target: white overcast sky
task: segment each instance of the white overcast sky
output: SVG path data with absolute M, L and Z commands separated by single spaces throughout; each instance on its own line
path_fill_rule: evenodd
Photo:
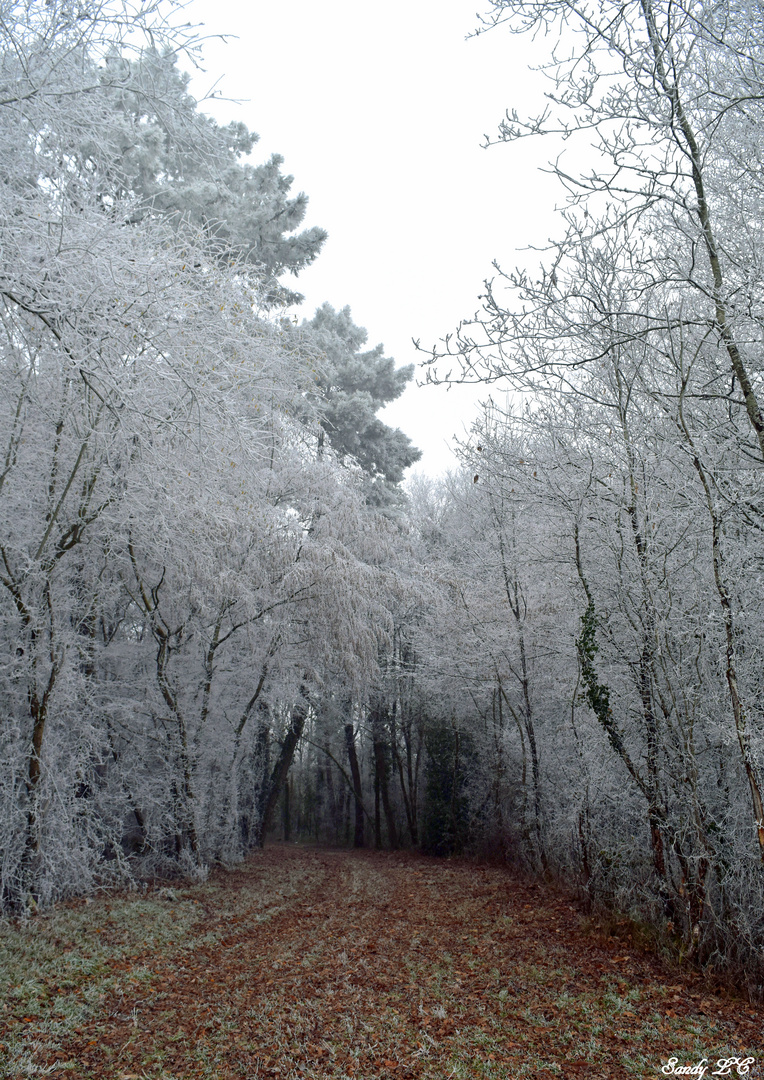
M 307 296 L 300 312 L 308 318 L 324 300 L 339 308 L 349 304 L 355 323 L 367 327 L 370 347 L 381 341 L 399 365 L 420 360 L 411 338 L 429 347 L 479 307 L 477 297 L 495 259 L 506 267 L 540 258 L 518 250 L 530 244 L 542 245 L 557 229 L 552 211 L 562 195 L 553 180 L 538 171 L 556 149 L 539 142 L 481 149 L 484 133 L 494 133 L 506 108 L 533 111 L 540 101 L 544 81 L 527 70 L 533 43 L 499 30 L 465 41 L 477 23 L 475 0 L 288 0 L 192 0 L 185 12 L 190 21 L 204 23 L 205 33 L 236 35 L 227 41 L 211 40 L 204 45 L 205 73 L 195 75 L 191 91 L 200 99 L 219 78 L 218 90 L 233 101 L 204 103 L 201 107 L 222 122 L 237 118 L 261 136 L 253 157 L 261 161 L 276 151 L 285 158 L 284 171 L 294 176 L 293 192 L 305 191 L 311 201 L 305 225 L 321 225 L 330 236 L 317 262 L 297 278 L 296 287 Z M 480 394 L 465 387 L 411 389 L 382 414 L 386 422 L 402 428 L 425 453 L 416 470 L 435 475 L 453 466 L 448 441 L 468 427 Z

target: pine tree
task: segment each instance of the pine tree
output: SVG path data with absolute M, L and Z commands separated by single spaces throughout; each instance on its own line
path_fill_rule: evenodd
M 365 488 L 368 503 L 382 509 L 393 509 L 401 500 L 399 485 L 407 468 L 420 459 L 421 453 L 401 430 L 385 424 L 376 414 L 382 407 L 400 396 L 413 375 L 414 365 L 409 365 L 396 369 L 393 358 L 385 357 L 382 343 L 363 352 L 368 336 L 366 330 L 354 324 L 348 305 L 338 312 L 326 302 L 316 312 L 312 319 L 303 321 L 302 327 L 321 349 L 324 358 L 318 383 L 324 399 L 321 442 L 326 437 L 340 460 L 352 459 L 366 474 Z

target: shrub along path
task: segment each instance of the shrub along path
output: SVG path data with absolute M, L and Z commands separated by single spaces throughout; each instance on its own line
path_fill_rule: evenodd
M 397 853 L 354 852 L 278 846 L 257 853 L 237 870 L 215 873 L 206 884 L 72 902 L 21 924 L 0 926 L 0 1078 L 67 1074 L 79 1080 L 248 1080 L 278 1078 L 375 1080 L 379 1078 L 605 1078 L 701 1074 L 677 1071 L 708 1058 L 710 1076 L 720 1058 L 755 1058 L 741 1075 L 764 1077 L 764 1011 L 731 994 L 714 993 L 697 975 L 669 969 L 626 939 L 606 936 L 564 896 L 515 880 L 505 870 Z

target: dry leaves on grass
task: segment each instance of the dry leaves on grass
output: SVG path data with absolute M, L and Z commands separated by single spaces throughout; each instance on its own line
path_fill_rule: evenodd
M 659 1077 L 671 1056 L 681 1065 L 731 1056 L 755 1058 L 748 1077 L 762 1076 L 762 1012 L 737 999 L 712 993 L 695 974 L 678 975 L 633 946 L 592 933 L 573 903 L 538 886 L 519 883 L 503 870 L 396 853 L 331 851 L 282 846 L 258 853 L 238 870 L 218 873 L 205 885 L 69 905 L 0 937 L 17 975 L 6 988 L 3 1018 L 7 1079 L 69 1069 L 78 1080 L 142 1077 L 176 1080 L 380 1078 L 567 1078 Z M 18 978 L 25 960 L 35 980 Z

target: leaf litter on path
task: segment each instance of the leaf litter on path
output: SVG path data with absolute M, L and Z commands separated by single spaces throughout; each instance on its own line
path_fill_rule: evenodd
M 258 852 L 237 869 L 216 872 L 205 884 L 67 903 L 46 915 L 0 932 L 0 969 L 10 973 L 0 989 L 0 1078 L 70 1074 L 78 1080 L 272 1080 L 478 1079 L 659 1077 L 708 1062 L 708 1076 L 721 1058 L 751 1059 L 743 1076 L 764 1078 L 764 1011 L 732 995 L 713 992 L 695 972 L 678 973 L 632 943 L 595 934 L 572 900 L 541 885 L 519 881 L 504 869 L 402 853 L 357 852 L 280 845 Z

